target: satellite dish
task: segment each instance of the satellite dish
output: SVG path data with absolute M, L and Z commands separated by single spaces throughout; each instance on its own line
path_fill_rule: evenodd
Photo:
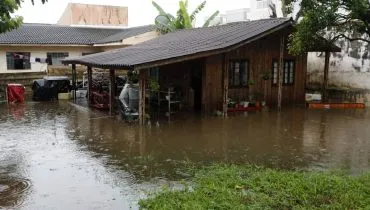
M 161 25 L 166 26 L 170 23 L 170 21 L 168 17 L 164 15 L 158 15 L 155 19 L 155 21 L 156 23 Z

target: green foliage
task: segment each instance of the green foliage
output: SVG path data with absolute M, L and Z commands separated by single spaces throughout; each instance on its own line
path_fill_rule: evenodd
M 135 71 L 129 71 L 127 74 L 127 78 L 129 83 L 133 84 L 137 84 L 139 80 L 139 76 L 137 72 Z
M 289 49 L 292 54 L 300 54 L 306 52 L 315 45 L 317 45 L 318 37 L 325 37 L 332 43 L 339 39 L 344 38 L 350 41 L 358 40 L 370 43 L 370 4 L 368 0 L 305 0 L 300 2 L 300 10 L 297 17 L 298 21 L 295 31 L 290 38 Z M 293 5 L 297 0 L 287 0 L 284 2 L 288 12 L 292 12 Z
M 195 173 L 193 188 L 188 186 L 183 191 L 178 191 L 166 189 L 153 197 L 140 201 L 139 205 L 142 209 L 191 209 L 370 209 L 370 174 L 354 177 L 338 173 L 312 172 L 282 171 L 251 166 L 221 165 L 214 165 L 216 166 L 207 167 Z
M 163 34 L 168 33 L 174 31 L 178 29 L 183 29 L 192 28 L 197 14 L 198 14 L 205 8 L 206 2 L 206 1 L 202 2 L 199 6 L 197 6 L 195 10 L 189 15 L 188 8 L 188 0 L 180 0 L 179 3 L 179 8 L 176 14 L 176 17 L 164 11 L 162 7 L 155 2 L 153 1 L 152 3 L 159 13 L 159 16 L 158 16 L 161 20 L 156 19 L 155 23 L 157 27 L 157 31 L 158 31 Z M 216 11 L 205 23 L 202 27 L 207 27 L 209 26 L 211 21 L 219 14 L 219 11 Z
M 209 27 L 212 20 L 214 20 L 215 17 L 216 19 L 216 17 L 219 13 L 219 11 L 217 11 L 213 13 L 205 22 L 203 26 L 204 27 Z
M 271 71 L 267 70 L 269 71 L 266 71 L 261 74 L 261 78 L 264 80 L 268 80 L 272 78 L 272 76 Z
M 150 90 L 155 91 L 159 91 L 160 87 L 159 83 L 155 80 L 154 79 L 149 79 L 148 84 L 148 85 L 150 89 Z
M 0 33 L 3 33 L 19 27 L 22 23 L 23 22 L 23 18 L 18 16 L 12 17 L 12 14 L 19 9 L 20 6 L 23 1 L 24 0 L 0 0 Z M 42 4 L 43 3 L 47 2 L 47 0 L 41 0 Z M 35 0 L 31 0 L 33 5 Z

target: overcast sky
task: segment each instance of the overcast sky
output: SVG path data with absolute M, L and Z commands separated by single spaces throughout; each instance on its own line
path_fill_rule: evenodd
M 127 6 L 129 13 L 129 26 L 135 26 L 153 24 L 155 18 L 158 14 L 156 10 L 152 5 L 150 0 L 48 0 L 49 2 L 44 5 L 40 4 L 41 0 L 35 0 L 35 5 L 31 5 L 31 0 L 25 0 L 25 3 L 22 4 L 22 8 L 16 12 L 16 15 L 24 16 L 24 22 L 31 23 L 56 23 L 59 19 L 67 5 L 70 2 L 76 3 L 99 4 L 121 6 Z M 248 8 L 251 0 L 208 0 L 206 7 L 199 16 L 198 21 L 203 23 L 205 16 L 211 15 L 214 11 L 218 10 L 222 12 L 233 9 Z M 156 2 L 172 14 L 175 14 L 178 7 L 178 0 L 157 0 Z M 204 0 L 189 0 L 189 7 L 191 11 Z

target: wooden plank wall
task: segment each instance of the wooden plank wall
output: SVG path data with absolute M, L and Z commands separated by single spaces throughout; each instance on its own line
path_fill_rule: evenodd
M 204 69 L 203 74 L 202 91 L 203 89 L 202 98 L 202 110 L 206 113 L 210 113 L 216 110 L 222 110 L 222 101 L 223 103 L 222 96 L 222 59 L 223 59 L 221 54 L 217 55 L 206 58 L 205 65 L 205 71 Z
M 255 81 L 255 84 L 250 91 L 248 87 L 240 88 L 229 88 L 229 97 L 237 101 L 248 100 L 249 92 L 263 97 L 265 90 L 265 82 L 260 75 L 267 71 L 272 73 L 272 65 L 273 60 L 279 60 L 279 43 L 281 32 L 277 32 L 266 37 L 229 52 L 227 55 L 228 61 L 233 60 L 247 60 L 249 63 L 250 78 Z M 203 110 L 209 113 L 218 110 L 222 110 L 222 55 L 214 55 L 216 56 L 211 56 L 206 59 L 206 66 L 203 79 Z M 283 86 L 282 99 L 283 105 L 288 105 L 304 103 L 304 101 L 307 60 L 307 55 L 295 56 L 289 54 L 287 49 L 284 54 L 284 59 L 295 60 L 295 80 L 293 85 L 287 86 Z M 271 80 L 267 80 L 267 104 L 272 107 L 277 106 L 277 86 L 273 85 Z M 290 33 L 287 30 L 285 34 Z

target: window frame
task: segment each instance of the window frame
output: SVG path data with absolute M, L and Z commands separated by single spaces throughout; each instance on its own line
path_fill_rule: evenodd
M 283 86 L 292 86 L 295 84 L 296 66 L 296 61 L 293 59 L 284 59 L 283 62 L 284 62 L 283 67 Z M 272 64 L 272 77 L 271 82 L 273 86 L 278 86 L 279 81 L 279 77 L 278 68 L 277 71 L 277 81 L 278 82 L 274 83 L 274 64 L 277 63 L 279 69 L 279 62 L 277 59 L 273 59 Z M 288 82 L 284 81 L 285 72 L 285 67 L 286 65 L 290 66 L 290 63 L 293 62 L 293 65 L 291 70 L 289 67 L 288 71 Z M 292 78 L 289 76 L 291 72 L 292 70 L 292 76 L 293 80 L 294 81 L 290 82 L 290 78 Z
M 6 56 L 6 62 L 7 70 L 11 71 L 15 71 L 32 70 L 31 56 L 31 52 L 12 51 L 7 51 L 5 52 Z M 28 66 L 26 66 L 30 68 L 21 68 L 23 69 L 17 68 L 19 69 L 15 68 L 15 67 L 14 56 L 13 59 L 13 66 L 14 68 L 9 68 L 8 58 L 9 54 L 19 54 L 24 56 L 28 56 Z M 24 60 L 23 62 L 23 66 L 25 66 L 24 64 Z
M 63 60 L 64 59 L 69 57 L 69 52 L 47 52 L 46 54 L 47 60 L 47 64 L 51 66 L 65 66 L 69 64 L 63 64 L 61 61 L 60 64 L 53 64 L 52 61 L 52 57 L 53 59 L 52 55 L 55 54 L 59 55 L 63 54 L 68 56 L 64 56 Z M 56 58 L 62 58 L 63 56 L 59 57 Z
M 228 63 L 228 87 L 232 89 L 233 88 L 249 88 L 250 72 L 250 63 L 248 59 L 230 59 Z M 230 81 L 231 81 L 230 77 L 231 67 L 233 63 L 238 63 L 236 62 L 240 63 L 244 63 L 243 62 L 247 64 L 247 67 L 245 68 L 247 76 L 247 78 L 246 85 L 240 85 L 242 84 L 237 85 L 231 84 Z M 235 73 L 235 71 L 232 72 Z M 239 83 L 241 83 L 240 80 Z

